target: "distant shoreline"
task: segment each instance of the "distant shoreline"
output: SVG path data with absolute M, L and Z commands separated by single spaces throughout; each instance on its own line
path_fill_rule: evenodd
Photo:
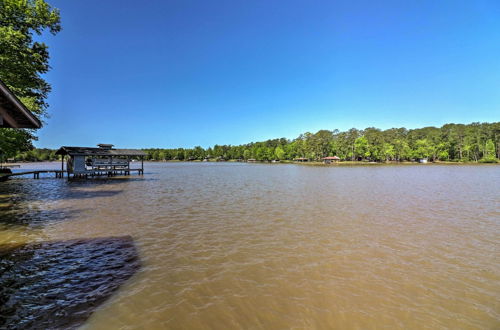
M 302 162 L 286 160 L 274 162 L 270 161 L 251 161 L 253 162 L 234 160 L 227 160 L 223 161 L 211 160 L 208 161 L 198 160 L 145 160 L 145 162 L 154 163 L 238 163 L 261 164 L 289 164 L 332 167 L 335 166 L 363 166 L 386 165 L 462 165 L 500 165 L 500 162 L 489 163 L 477 162 L 456 162 L 440 161 L 424 163 L 406 161 L 398 162 L 394 161 L 384 162 L 350 161 L 341 161 L 334 163 L 326 164 L 321 161 L 314 161 Z M 59 161 L 54 161 L 55 163 Z
M 433 165 L 500 165 L 500 161 L 487 163 L 485 162 L 477 162 L 471 161 L 463 162 L 441 161 L 422 163 L 415 161 L 403 161 L 399 162 L 395 161 L 381 162 L 357 161 L 340 161 L 327 164 L 321 161 L 305 161 L 305 162 L 286 160 L 273 162 L 271 161 L 251 161 L 251 162 L 240 160 L 228 160 L 220 161 L 215 159 L 206 161 L 200 160 L 145 160 L 144 163 L 238 163 L 261 164 L 290 164 L 310 166 L 322 166 L 326 167 L 343 166 L 374 166 L 409 165 L 420 165 L 424 166 Z M 61 163 L 59 159 L 54 161 L 23 161 L 12 163 L 1 163 L 0 167 L 4 167 L 19 166 L 23 164 L 38 163 Z
M 299 165 L 322 166 L 330 167 L 333 166 L 347 166 L 351 165 L 362 166 L 385 165 L 500 165 L 500 162 L 489 163 L 477 162 L 462 162 L 440 161 L 424 163 L 406 161 L 398 162 L 394 161 L 384 162 L 351 161 L 343 161 L 327 164 L 321 161 L 312 161 L 302 162 L 286 160 L 274 162 L 270 161 L 254 161 L 250 162 L 246 161 L 232 160 L 219 161 L 215 160 L 204 161 L 200 160 L 149 160 L 144 162 L 159 163 L 202 163 L 206 162 L 213 163 L 238 163 L 261 164 L 294 164 Z

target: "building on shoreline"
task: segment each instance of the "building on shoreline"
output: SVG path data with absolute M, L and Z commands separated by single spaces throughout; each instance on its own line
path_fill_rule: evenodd
M 336 156 L 329 156 L 327 157 L 323 157 L 322 160 L 323 160 L 325 164 L 329 164 L 333 162 L 337 162 L 340 161 L 340 158 Z
M 41 127 L 41 121 L 29 110 L 26 107 L 0 79 L 0 128 L 27 128 L 36 129 Z

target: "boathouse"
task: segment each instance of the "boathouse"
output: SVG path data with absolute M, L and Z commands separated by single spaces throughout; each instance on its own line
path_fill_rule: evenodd
M 30 128 L 34 129 L 42 127 L 39 119 L 31 112 L 25 106 L 0 79 L 0 128 Z
M 329 164 L 333 162 L 337 162 L 341 159 L 339 157 L 335 156 L 329 156 L 327 157 L 323 157 L 322 160 L 323 160 L 325 164 Z
M 61 170 L 64 170 L 64 160 L 67 155 L 66 168 L 66 172 L 74 177 L 83 177 L 99 175 L 106 175 L 110 176 L 118 174 L 128 175 L 134 171 L 140 174 L 144 174 L 144 158 L 146 155 L 145 151 L 134 149 L 115 149 L 112 144 L 99 144 L 97 148 L 87 147 L 80 147 L 62 146 L 55 154 L 62 155 L 61 160 Z M 132 168 L 130 162 L 140 160 L 140 168 Z

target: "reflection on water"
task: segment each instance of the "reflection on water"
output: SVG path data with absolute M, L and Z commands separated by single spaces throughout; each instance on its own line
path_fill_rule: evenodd
M 127 326 L 149 328 L 359 328 L 498 328 L 500 321 L 500 208 L 500 166 L 424 166 L 316 167 L 289 165 L 210 163 L 147 164 L 145 176 L 76 182 L 57 179 L 23 179 L 0 183 L 0 244 L 131 236 L 137 247 L 142 266 L 138 273 L 117 290 L 84 324 L 90 328 L 118 328 Z

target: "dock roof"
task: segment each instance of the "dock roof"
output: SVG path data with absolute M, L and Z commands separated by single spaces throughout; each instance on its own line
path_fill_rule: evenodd
M 59 150 L 57 150 L 56 154 L 61 155 L 70 155 L 74 156 L 78 155 L 83 156 L 144 156 L 148 155 L 143 151 L 138 149 L 113 149 L 89 147 L 62 146 Z
M 42 124 L 38 118 L 30 111 L 26 107 L 0 79 L 0 127 L 7 128 L 40 128 Z

